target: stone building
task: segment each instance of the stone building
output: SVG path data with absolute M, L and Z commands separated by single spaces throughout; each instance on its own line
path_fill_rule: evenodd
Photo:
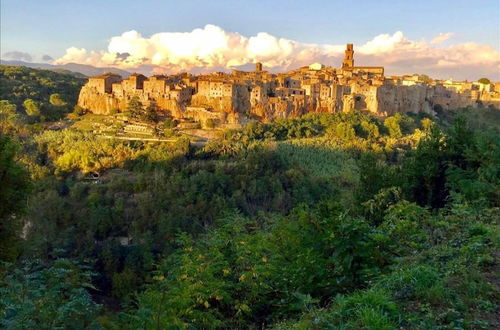
M 121 81 L 122 79 L 120 75 L 111 73 L 104 73 L 104 74 L 94 77 L 89 78 L 89 80 L 87 84 L 89 88 L 95 88 L 96 92 L 99 93 L 111 93 L 112 89 L 112 85 L 113 83 Z

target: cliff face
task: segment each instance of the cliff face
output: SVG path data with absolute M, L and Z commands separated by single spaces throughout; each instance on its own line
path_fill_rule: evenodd
M 431 112 L 431 103 L 430 90 L 425 86 L 400 86 L 384 85 L 377 89 L 376 93 L 377 111 L 379 113 L 390 115 L 397 113 L 416 112 L 414 113 L 423 112 Z
M 96 114 L 108 114 L 112 111 L 126 111 L 127 105 L 133 97 L 137 97 L 145 107 L 154 102 L 160 111 L 164 111 L 176 118 L 191 118 L 202 122 L 211 119 L 221 123 L 232 123 L 243 122 L 248 118 L 255 118 L 263 121 L 298 116 L 311 112 L 367 111 L 379 115 L 391 115 L 397 113 L 416 112 L 432 112 L 433 106 L 440 105 L 444 110 L 468 106 L 475 106 L 481 102 L 485 105 L 500 106 L 500 92 L 481 90 L 474 87 L 473 83 L 441 84 L 430 84 L 408 80 L 402 81 L 398 78 L 385 78 L 379 74 L 363 73 L 356 75 L 352 72 L 333 72 L 331 68 L 323 68 L 316 70 L 309 70 L 302 69 L 279 75 L 265 72 L 240 72 L 236 75 L 220 73 L 204 76 L 179 75 L 175 76 L 154 76 L 149 78 L 135 74 L 123 81 L 118 75 L 109 74 L 91 78 L 81 90 L 78 102 L 80 106 Z
M 99 93 L 96 89 L 88 85 L 84 85 L 81 90 L 79 96 L 78 101 L 78 105 L 85 109 L 89 110 L 96 114 L 100 114 L 104 115 L 109 114 L 112 109 L 120 109 L 120 100 L 116 98 L 109 94 L 103 94 Z
M 233 97 L 226 96 L 220 97 L 209 97 L 202 95 L 198 95 L 196 94 L 192 96 L 190 104 L 192 106 L 199 107 L 203 107 L 210 108 L 217 112 L 232 113 L 238 112 L 243 114 L 249 112 L 251 107 L 249 97 L 248 95 L 236 95 Z
M 269 121 L 275 119 L 294 117 L 299 116 L 308 112 L 312 112 L 314 109 L 308 109 L 305 99 L 286 100 L 275 97 L 270 97 L 264 102 L 260 102 L 251 107 L 250 112 L 251 116 L 258 119 L 262 121 Z
M 165 97 L 160 97 L 152 98 L 141 93 L 135 93 L 131 95 L 118 95 L 111 93 L 102 93 L 94 87 L 88 85 L 84 85 L 80 92 L 78 100 L 78 105 L 85 109 L 89 109 L 92 113 L 105 115 L 109 114 L 113 111 L 117 111 L 122 112 L 126 111 L 128 103 L 133 96 L 137 96 L 144 106 L 149 105 L 153 100 L 159 108 L 177 118 L 183 118 L 184 107 L 178 100 Z
M 431 113 L 434 106 L 439 105 L 445 110 L 453 109 L 470 106 L 477 106 L 480 102 L 484 105 L 500 106 L 500 99 L 491 96 L 491 93 L 473 93 L 476 91 L 467 91 L 459 93 L 439 85 L 420 85 L 406 86 L 387 84 L 376 86 L 355 83 L 351 85 L 351 93 L 342 96 L 342 110 L 345 112 L 356 110 L 365 110 L 380 115 L 391 115 L 399 113 L 415 112 L 413 113 L 424 112 Z

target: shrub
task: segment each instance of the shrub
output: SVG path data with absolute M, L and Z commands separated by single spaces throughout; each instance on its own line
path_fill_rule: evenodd
M 77 116 L 81 116 L 85 114 L 86 112 L 86 110 L 80 106 L 79 105 L 75 105 L 74 110 L 73 108 L 73 113 L 77 115 Z
M 338 123 L 335 127 L 335 129 L 334 134 L 341 139 L 346 140 L 352 140 L 356 136 L 354 128 L 351 124 L 347 123 Z
M 164 128 L 167 129 L 171 129 L 177 126 L 178 123 L 177 120 L 174 120 L 170 118 L 167 118 L 164 122 Z
M 361 126 L 364 132 L 365 137 L 369 139 L 375 139 L 379 137 L 379 131 L 378 126 L 374 123 L 370 123 L 366 121 L 361 122 Z
M 205 127 L 211 129 L 215 128 L 215 121 L 213 119 L 209 118 L 205 120 Z
M 400 124 L 400 116 L 395 115 L 397 116 L 392 116 L 385 119 L 384 121 L 384 125 L 387 129 L 389 133 L 389 136 L 393 138 L 401 138 L 402 134 Z

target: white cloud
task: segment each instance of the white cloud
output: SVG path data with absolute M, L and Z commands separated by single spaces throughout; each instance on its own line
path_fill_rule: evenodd
M 369 41 L 363 45 L 359 49 L 360 53 L 367 54 L 376 54 L 378 53 L 394 51 L 396 47 L 401 48 L 406 47 L 411 44 L 405 38 L 401 31 L 398 31 L 392 35 L 388 34 L 383 34 L 376 36 L 373 40 Z
M 449 32 L 447 33 L 441 33 L 433 38 L 431 41 L 431 44 L 439 44 L 453 37 L 454 35 L 453 33 Z
M 146 37 L 133 30 L 111 38 L 107 50 L 93 51 L 75 47 L 68 48 L 65 55 L 53 62 L 58 64 L 72 62 L 103 66 L 112 66 L 133 71 L 172 73 L 182 70 L 201 72 L 227 69 L 259 61 L 272 70 L 277 71 L 292 69 L 315 62 L 320 62 L 327 65 L 340 66 L 345 45 L 325 44 L 309 44 L 274 36 L 264 32 L 248 37 L 235 32 L 226 31 L 220 27 L 213 25 L 207 25 L 189 32 L 162 32 Z M 453 77 L 457 79 L 476 79 L 482 76 L 487 76 L 495 80 L 500 80 L 500 53 L 491 47 L 471 42 L 442 47 L 441 43 L 452 37 L 453 33 L 442 33 L 436 36 L 430 41 L 414 41 L 405 37 L 402 31 L 398 31 L 393 34 L 381 34 L 362 45 L 355 46 L 355 60 L 357 65 L 385 65 L 387 74 L 425 73 L 435 77 Z

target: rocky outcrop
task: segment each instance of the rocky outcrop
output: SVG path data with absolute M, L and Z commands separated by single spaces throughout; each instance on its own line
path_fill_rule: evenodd
M 176 118 L 190 118 L 201 122 L 211 119 L 221 123 L 231 123 L 244 122 L 246 117 L 263 121 L 298 116 L 312 112 L 367 111 L 377 115 L 391 115 L 397 113 L 416 112 L 430 112 L 438 105 L 445 110 L 468 106 L 487 105 L 500 106 L 500 93 L 490 84 L 482 84 L 462 82 L 422 80 L 419 75 L 396 77 L 383 77 L 383 67 L 349 67 L 338 69 L 316 65 L 280 74 L 274 74 L 261 70 L 250 72 L 238 71 L 228 74 L 220 72 L 206 75 L 194 76 L 187 74 L 146 77 L 135 73 L 123 81 L 119 75 L 107 74 L 91 78 L 81 90 L 78 103 L 82 107 L 96 114 L 108 114 L 115 111 L 126 111 L 128 103 L 135 97 L 146 107 L 153 103 L 159 111 L 167 113 Z

